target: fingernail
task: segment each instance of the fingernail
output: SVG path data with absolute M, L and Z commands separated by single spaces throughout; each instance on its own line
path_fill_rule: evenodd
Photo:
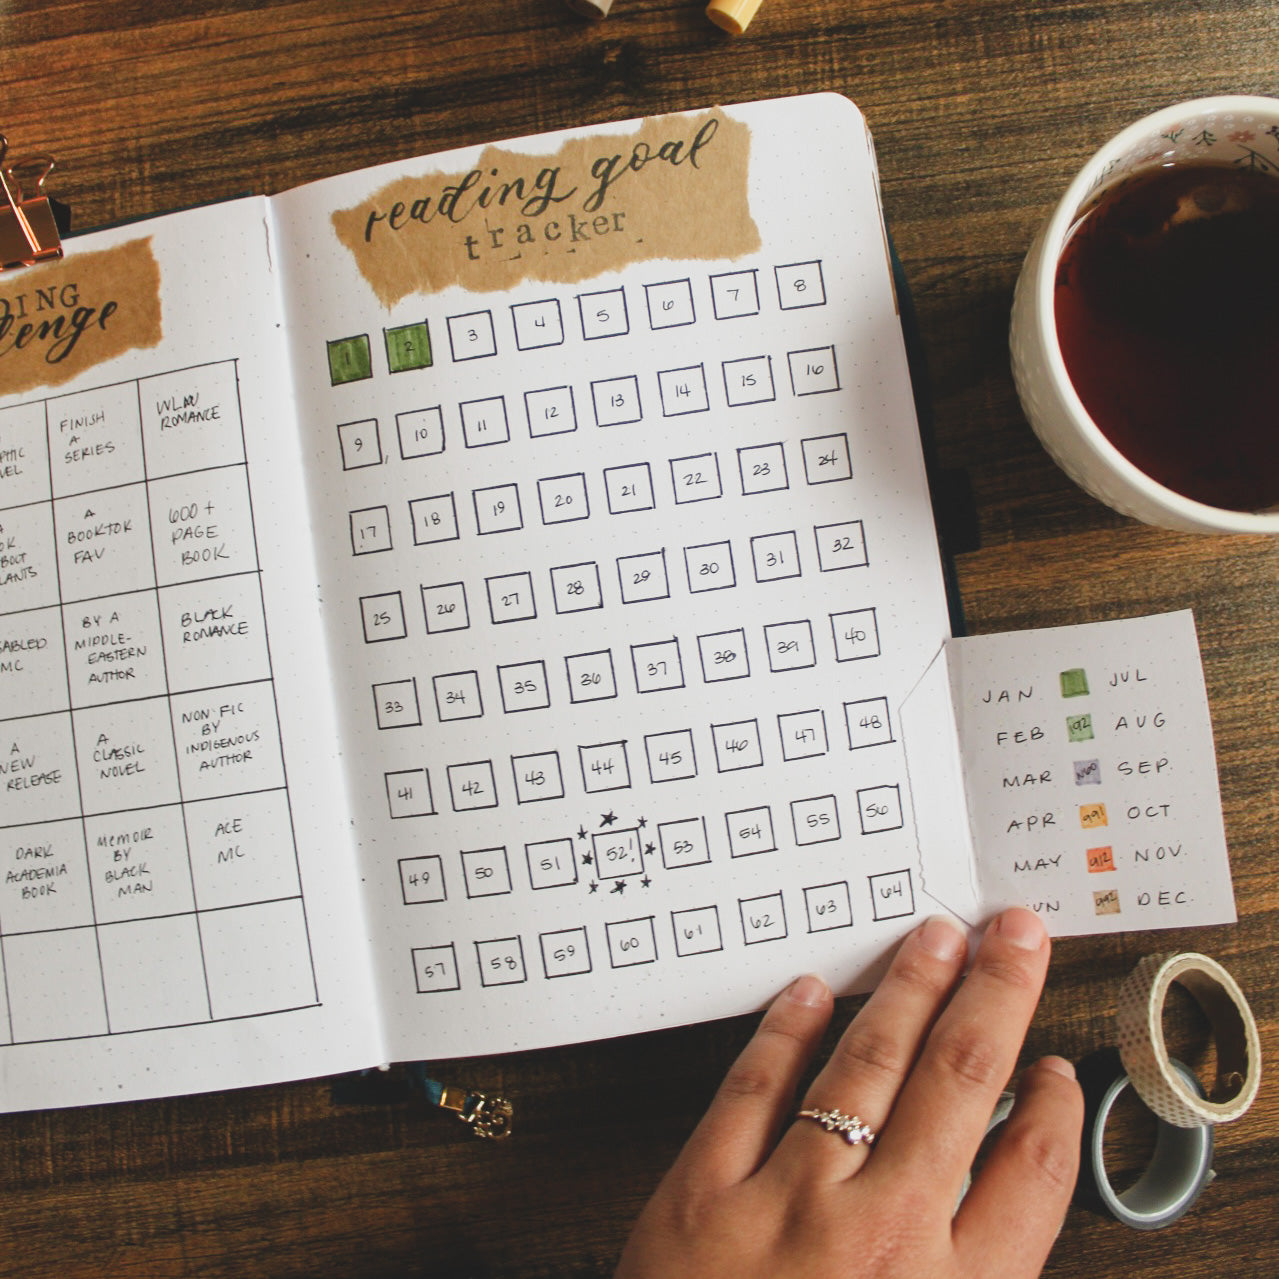
M 919 945 L 938 960 L 952 961 L 967 951 L 967 937 L 951 919 L 945 916 L 931 916 L 920 928 L 917 936 Z
M 819 977 L 810 974 L 799 977 L 787 990 L 786 995 L 790 1001 L 804 1006 L 815 1007 L 824 1004 L 829 994 L 826 983 Z
M 1017 906 L 1004 911 L 996 920 L 995 928 L 1001 936 L 1017 947 L 1027 950 L 1038 950 L 1045 939 L 1046 931 L 1038 916 L 1032 911 Z
M 1046 1056 L 1037 1062 L 1038 1067 L 1058 1074 L 1073 1081 L 1076 1077 L 1075 1068 L 1070 1061 L 1059 1056 Z

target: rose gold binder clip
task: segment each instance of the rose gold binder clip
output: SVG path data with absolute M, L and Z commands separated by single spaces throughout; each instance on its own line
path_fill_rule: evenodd
M 7 140 L 0 134 L 0 272 L 62 257 L 63 250 L 53 207 L 43 189 L 45 181 L 54 168 L 54 158 L 43 155 L 12 161 L 7 160 Z

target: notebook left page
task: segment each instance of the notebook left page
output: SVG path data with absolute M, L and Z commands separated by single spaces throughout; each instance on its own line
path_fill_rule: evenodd
M 74 239 L 64 260 L 0 277 L 0 1070 L 0 1110 L 42 1108 L 243 1086 L 367 1065 L 379 1056 L 338 767 L 293 419 L 263 200 L 245 200 Z

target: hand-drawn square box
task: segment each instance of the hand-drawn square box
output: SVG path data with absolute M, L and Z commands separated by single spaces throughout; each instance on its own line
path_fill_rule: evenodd
M 573 885 L 578 883 L 577 856 L 573 842 L 569 837 L 551 840 L 530 842 L 525 847 L 530 886 L 534 890 Z
M 379 729 L 392 729 L 420 725 L 421 718 L 415 677 L 403 680 L 373 684 L 376 717 Z
M 447 322 L 452 358 L 456 362 L 492 356 L 497 353 L 496 335 L 491 312 L 483 310 L 448 317 Z
M 672 459 L 670 465 L 674 498 L 677 505 L 719 498 L 723 492 L 718 456 L 713 452 Z
M 691 325 L 696 320 L 691 282 L 688 278 L 644 285 L 650 328 L 656 330 Z
M 571 701 L 575 703 L 609 699 L 617 696 L 616 682 L 611 649 L 566 656 L 566 669 Z
M 460 534 L 457 520 L 454 494 L 450 492 L 410 500 L 408 504 L 414 544 L 420 546 L 459 539 Z
M 818 757 L 827 753 L 829 748 L 824 711 L 819 708 L 809 711 L 779 714 L 777 720 L 783 758 L 787 761 Z
M 602 589 L 598 566 L 595 562 L 583 562 L 577 564 L 553 567 L 550 572 L 555 611 L 560 614 L 597 610 L 603 608 Z
M 696 776 L 697 772 L 693 735 L 689 728 L 646 735 L 644 739 L 649 778 L 654 784 L 674 780 L 684 780 Z
M 894 741 L 888 705 L 886 696 L 843 703 L 850 751 Z
M 445 901 L 447 896 L 442 859 L 437 854 L 399 859 L 398 863 L 403 901 L 405 905 L 434 903 Z
M 569 385 L 525 392 L 525 406 L 530 438 L 538 438 L 576 431 L 578 426 L 573 391 Z
M 806 479 L 812 485 L 848 480 L 852 475 L 851 461 L 848 438 L 845 432 L 823 436 L 806 438 L 801 443 Z
M 750 543 L 755 579 L 761 583 L 801 576 L 797 537 L 793 531 L 784 531 L 771 534 L 752 536 Z
M 587 931 L 584 927 L 541 933 L 539 937 L 545 977 L 551 978 L 588 973 L 592 970 Z
M 402 596 L 399 591 L 360 597 L 360 605 L 364 637 L 367 644 L 404 638 L 407 632 Z
M 625 741 L 610 742 L 578 746 L 579 764 L 584 790 L 588 793 L 599 793 L 630 788 L 631 782 L 627 750 Z
M 811 623 L 807 620 L 769 624 L 764 627 L 764 635 L 770 670 L 775 673 L 791 670 L 811 668 L 817 664 Z
M 859 817 L 862 834 L 868 835 L 902 828 L 903 824 L 900 789 L 897 784 L 858 789 L 857 794 Z
M 378 424 L 375 418 L 341 424 L 337 427 L 343 470 L 352 470 L 381 464 L 383 460 Z
M 784 447 L 780 441 L 768 444 L 739 448 L 737 452 L 741 491 L 744 496 L 784 490 L 789 486 Z
M 766 805 L 726 813 L 725 818 L 731 856 L 735 858 L 776 851 L 776 844 L 771 807 Z
M 849 887 L 847 881 L 838 881 L 829 884 L 804 888 L 804 897 L 809 933 L 852 927 L 853 923 Z
M 837 391 L 840 387 L 834 347 L 827 346 L 786 353 L 787 357 L 793 393 L 798 397 Z
M 514 304 L 510 307 L 517 349 L 521 351 L 533 350 L 562 344 L 565 339 L 561 308 L 558 298 Z
M 586 341 L 622 335 L 629 333 L 629 320 L 624 288 L 619 288 L 581 294 L 577 297 L 583 337 Z
M 664 868 L 668 870 L 709 863 L 711 858 L 705 818 L 701 816 L 658 823 L 658 841 Z
M 708 411 L 710 407 L 704 365 L 699 364 L 658 372 L 658 386 L 664 417 L 684 416 Z
M 771 357 L 766 354 L 721 362 L 722 374 L 727 404 L 731 407 L 742 407 L 775 401 L 776 396 Z
M 390 817 L 395 820 L 414 817 L 433 815 L 435 811 L 428 771 L 424 768 L 385 772 L 385 779 Z
M 609 513 L 614 515 L 654 509 L 655 504 L 654 487 L 649 463 L 643 462 L 621 466 L 605 468 L 603 474 Z
M 727 541 L 684 547 L 685 568 L 690 592 L 697 593 L 734 587 L 736 583 L 731 543 Z
M 611 966 L 617 968 L 654 963 L 658 957 L 653 916 L 630 920 L 606 923 L 606 930 Z
M 607 427 L 637 423 L 642 420 L 643 413 L 638 378 L 632 375 L 592 381 L 591 388 L 596 424 L 601 427 Z
M 630 646 L 637 693 L 646 693 L 685 687 L 678 638 Z
M 452 943 L 440 946 L 413 948 L 411 955 L 415 972 L 416 989 L 420 994 L 460 990 L 460 980 L 454 947 Z
M 433 634 L 469 628 L 469 612 L 464 583 L 456 582 L 430 586 L 424 585 L 420 588 L 423 605 L 426 632 Z
M 505 895 L 512 891 L 512 886 L 506 847 L 498 847 L 460 852 L 467 895 L 469 899 Z
M 868 876 L 874 920 L 880 921 L 913 915 L 915 911 L 911 874 L 908 869 Z
M 717 768 L 720 773 L 759 767 L 763 764 L 761 739 L 758 720 L 749 719 L 734 722 L 710 725 L 716 758 Z
M 536 618 L 537 614 L 531 574 L 526 571 L 486 578 L 486 587 L 491 619 L 495 625 Z
M 458 812 L 498 807 L 498 799 L 492 762 L 486 760 L 450 765 L 447 769 L 450 797 L 453 810 Z
M 717 906 L 712 906 L 670 912 L 677 956 L 684 957 L 722 951 L 723 943 Z
M 852 661 L 878 656 L 881 652 L 876 609 L 873 607 L 830 614 L 836 662 Z
M 527 977 L 521 937 L 515 937 L 475 941 L 476 960 L 483 986 L 488 987 L 525 983 Z
M 511 757 L 517 803 L 523 804 L 540 802 L 564 798 L 564 786 L 558 751 L 548 751 Z
M 350 512 L 349 522 L 352 550 L 356 556 L 392 550 L 392 545 L 389 511 L 386 506 L 378 506 Z
M 475 670 L 442 673 L 433 677 L 433 687 L 438 719 L 443 722 L 483 717 L 484 710 L 478 674 Z
M 628 604 L 670 598 L 670 590 L 664 549 L 617 558 L 620 592 L 623 603 Z
M 336 386 L 372 377 L 370 342 L 367 333 L 327 342 L 327 358 L 331 385 Z
M 465 402 L 458 405 L 463 431 L 464 444 L 466 448 L 479 448 L 508 442 L 510 438 L 509 422 L 504 396 L 499 395 Z
M 697 640 L 704 681 L 708 683 L 750 677 L 749 657 L 744 629 L 737 628 L 698 636 Z
M 473 490 L 472 496 L 478 536 L 518 530 L 523 527 L 522 512 L 518 484 L 510 483 Z
M 511 713 L 544 708 L 550 706 L 550 695 L 544 660 L 537 659 L 527 662 L 499 665 L 497 671 L 504 712 Z
M 759 314 L 759 303 L 757 273 L 754 269 L 711 275 L 710 282 L 713 309 L 716 320 L 722 320 Z
M 800 309 L 824 305 L 826 298 L 820 260 L 775 266 L 774 271 L 780 309 L 785 310 Z
M 815 526 L 814 531 L 820 569 L 824 572 L 835 571 L 868 565 L 868 559 L 863 520 L 854 520 L 823 526 Z
M 788 934 L 782 892 L 777 892 L 746 899 L 738 899 L 743 931 L 743 940 L 746 945 L 785 939 Z
M 389 371 L 393 374 L 431 367 L 433 360 L 428 321 L 422 321 L 384 329 L 384 341 Z
M 396 415 L 397 432 L 402 460 L 411 460 L 422 457 L 442 454 L 445 450 L 445 432 L 441 405 L 403 412 Z
M 587 519 L 590 514 L 585 473 L 571 473 L 539 479 L 537 483 L 542 522 L 547 525 Z
M 805 798 L 791 801 L 790 806 L 794 836 L 797 845 L 804 846 L 838 840 L 841 834 L 836 796 L 832 795 Z
M 642 874 L 644 869 L 639 833 L 636 828 L 610 829 L 591 835 L 593 862 L 597 876 L 601 879 L 613 879 L 632 874 Z

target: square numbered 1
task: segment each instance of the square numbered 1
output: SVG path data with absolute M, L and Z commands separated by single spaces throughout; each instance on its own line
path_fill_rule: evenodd
M 577 855 L 572 838 L 564 838 L 532 842 L 524 845 L 530 886 L 534 891 L 572 885 L 578 883 Z
M 685 780 L 696 776 L 697 770 L 692 730 L 682 729 L 646 735 L 644 740 L 646 757 L 650 780 L 655 784 L 675 780 Z

